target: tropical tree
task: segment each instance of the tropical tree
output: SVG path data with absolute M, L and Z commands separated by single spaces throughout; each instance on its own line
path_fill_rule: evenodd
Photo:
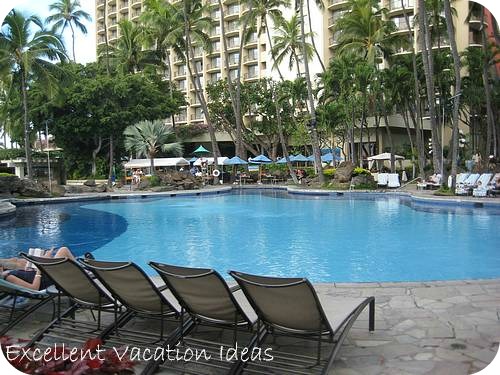
M 116 70 L 122 74 L 135 73 L 145 68 L 149 65 L 153 66 L 157 66 L 160 62 L 156 55 L 153 51 L 144 49 L 144 36 L 143 27 L 128 20 L 121 20 L 118 25 L 120 32 L 120 37 L 117 42 L 116 46 L 106 46 L 104 45 L 99 48 L 98 53 L 100 59 L 105 58 L 106 49 L 109 54 L 109 58 L 110 64 L 116 68 Z
M 288 20 L 283 18 L 279 19 L 275 27 L 276 34 L 273 38 L 274 45 L 271 52 L 274 60 L 274 66 L 278 66 L 280 64 L 288 57 L 288 66 L 291 71 L 295 65 L 298 77 L 302 74 L 300 68 L 300 63 L 304 60 L 301 56 L 307 56 L 307 59 L 311 59 L 313 54 L 312 46 L 308 43 L 306 43 L 306 53 L 303 55 L 302 50 L 301 24 L 299 15 L 294 15 Z M 311 35 L 306 34 L 306 38 Z
M 124 131 L 124 141 L 125 149 L 132 152 L 136 152 L 139 155 L 148 157 L 150 160 L 151 175 L 155 175 L 154 159 L 160 151 L 166 153 L 178 156 L 182 155 L 182 147 L 180 143 L 176 142 L 176 136 L 172 129 L 168 127 L 162 120 L 155 120 L 153 121 L 142 121 L 128 127 Z
M 436 108 L 435 84 L 434 77 L 434 63 L 432 49 L 432 37 L 426 10 L 426 4 L 425 0 L 418 0 L 418 18 L 420 37 L 420 48 L 422 52 L 422 56 L 427 93 L 427 102 L 430 116 L 432 140 L 432 153 L 434 172 L 443 175 L 442 152 L 442 145 L 439 138 L 439 133 Z
M 49 10 L 55 13 L 47 18 L 47 22 L 54 23 L 54 28 L 61 31 L 62 34 L 68 26 L 70 27 L 72 36 L 72 43 L 73 61 L 76 62 L 75 47 L 75 28 L 79 29 L 83 34 L 87 34 L 87 28 L 82 22 L 82 20 L 91 21 L 91 16 L 86 12 L 80 9 L 80 0 L 59 0 L 49 6 Z
M 59 67 L 50 61 L 65 61 L 67 57 L 62 41 L 56 33 L 45 29 L 41 20 L 36 15 L 27 18 L 13 9 L 4 20 L 0 36 L 0 70 L 9 69 L 15 83 L 22 95 L 24 138 L 28 178 L 33 178 L 30 138 L 31 129 L 30 124 L 27 92 L 33 75 L 38 80 L 44 83 L 48 93 L 54 92 L 57 88 L 58 77 L 60 72 Z
M 197 65 L 195 62 L 195 56 L 194 45 L 202 47 L 209 51 L 211 48 L 209 37 L 206 32 L 213 27 L 213 22 L 211 18 L 206 16 L 208 9 L 206 5 L 200 0 L 185 0 L 176 4 L 177 14 L 182 22 L 176 23 L 182 25 L 183 34 L 179 33 L 184 38 L 178 41 L 178 46 L 185 51 L 183 55 L 188 71 L 190 80 L 195 90 L 195 94 L 199 101 L 208 127 L 214 161 L 215 168 L 218 168 L 218 159 L 220 153 L 215 134 L 215 129 L 211 121 L 208 108 L 207 101 L 204 95 L 203 86 L 201 82 Z M 214 182 L 218 183 L 218 177 L 214 177 Z
M 304 63 L 305 77 L 308 95 L 310 120 L 308 124 L 315 163 L 315 167 L 320 185 L 325 183 L 325 178 L 322 171 L 321 154 L 318 132 L 317 131 L 317 123 L 314 96 L 312 86 L 312 82 L 309 67 L 309 55 L 308 44 L 306 40 L 304 10 L 303 0 L 298 1 L 300 20 L 301 50 Z
M 273 42 L 271 36 L 270 28 L 272 23 L 276 25 L 283 19 L 282 9 L 290 6 L 290 0 L 254 0 L 251 11 L 244 16 L 251 18 L 250 24 L 255 25 L 259 37 L 264 30 L 265 30 L 270 50 L 273 51 Z M 273 64 L 273 66 L 277 71 L 281 80 L 283 80 L 283 76 L 277 64 Z
M 379 7 L 377 0 L 349 0 L 348 6 L 349 10 L 345 15 L 338 20 L 335 26 L 335 31 L 340 31 L 341 33 L 339 41 L 340 45 L 340 53 L 355 53 L 363 58 L 376 69 L 381 61 L 383 57 L 388 57 L 396 46 L 401 43 L 401 38 L 394 34 L 396 27 L 392 21 L 388 21 L 386 17 L 387 9 Z M 384 95 L 377 95 L 378 107 L 382 112 L 386 130 L 391 150 L 391 169 L 395 170 L 394 149 L 391 132 L 388 123 L 387 108 L 384 102 Z M 383 82 L 376 82 L 373 86 L 381 90 L 383 86 Z M 377 77 L 382 78 L 383 74 Z

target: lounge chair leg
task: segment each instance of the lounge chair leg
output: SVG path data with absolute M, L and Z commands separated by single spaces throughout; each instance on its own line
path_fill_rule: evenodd
M 370 301 L 369 306 L 369 331 L 372 332 L 375 330 L 375 300 L 374 298 Z

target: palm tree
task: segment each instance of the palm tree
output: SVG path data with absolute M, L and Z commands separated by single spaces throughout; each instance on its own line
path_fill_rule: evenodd
M 379 8 L 377 0 L 349 0 L 348 6 L 350 10 L 342 17 L 338 20 L 335 26 L 335 31 L 341 32 L 340 41 L 340 53 L 355 53 L 364 58 L 372 66 L 377 69 L 382 58 L 390 55 L 394 47 L 400 43 L 401 38 L 392 33 L 397 30 L 395 25 L 392 21 L 388 21 L 386 17 L 387 10 L 384 8 Z M 395 164 L 392 137 L 387 118 L 387 109 L 385 104 L 383 95 L 379 95 L 377 100 L 380 102 L 378 107 L 381 109 L 391 150 L 391 169 L 395 170 Z M 380 81 L 377 88 L 382 89 L 382 84 Z M 373 87 L 377 87 L 376 83 Z
M 150 160 L 151 175 L 155 175 L 154 159 L 160 151 L 178 156 L 182 154 L 183 149 L 180 143 L 176 142 L 176 136 L 172 129 L 166 126 L 162 120 L 157 120 L 153 121 L 141 121 L 136 124 L 128 126 L 124 131 L 124 145 L 127 151 L 134 152 L 142 156 L 148 157 Z
M 461 90 L 461 63 L 456 41 L 455 36 L 455 30 L 452 17 L 452 12 L 450 2 L 450 0 L 444 0 L 444 9 L 446 22 L 451 50 L 454 63 L 455 85 L 455 92 L 453 104 L 452 125 L 452 162 L 451 166 L 452 184 L 452 190 L 454 190 L 455 186 L 457 170 L 458 148 L 458 139 L 459 135 L 458 130 L 459 113 Z
M 177 34 L 182 35 L 182 39 L 178 41 L 178 48 L 184 51 L 183 57 L 187 67 L 191 83 L 195 89 L 195 93 L 201 105 L 208 129 L 211 142 L 215 168 L 218 168 L 218 159 L 220 153 L 215 134 L 215 128 L 212 123 L 209 113 L 208 105 L 203 90 L 203 86 L 201 82 L 197 65 L 195 61 L 194 45 L 204 47 L 204 49 L 210 51 L 211 48 L 209 36 L 205 32 L 213 27 L 213 22 L 211 18 L 205 16 L 208 12 L 208 7 L 203 4 L 201 0 L 186 0 L 175 4 L 177 11 L 177 16 L 179 20 L 176 24 L 182 25 Z M 218 183 L 218 177 L 214 177 L 214 182 Z
M 308 19 L 309 29 L 309 33 L 311 37 L 311 41 L 312 47 L 321 66 L 323 73 L 326 69 L 320 54 L 316 45 L 315 40 L 312 24 L 311 9 L 310 4 L 310 0 L 306 0 Z M 315 0 L 316 6 L 322 11 L 324 11 L 324 5 L 323 0 Z
M 300 19 L 300 31 L 301 41 L 300 45 L 304 63 L 305 77 L 308 95 L 310 120 L 309 125 L 309 129 L 315 162 L 315 168 L 318 175 L 318 180 L 321 185 L 325 183 L 325 178 L 322 171 L 321 154 L 318 132 L 317 131 L 317 123 L 314 98 L 313 94 L 311 78 L 309 67 L 309 55 L 308 44 L 306 42 L 305 22 L 303 0 L 298 1 Z
M 41 20 L 35 16 L 27 18 L 13 9 L 5 19 L 2 25 L 2 31 L 0 35 L 0 71 L 8 67 L 15 78 L 13 82 L 18 83 L 22 96 L 24 132 L 24 138 L 28 178 L 33 178 L 30 138 L 31 131 L 30 127 L 27 92 L 32 75 L 46 84 L 47 91 L 51 92 L 57 88 L 57 76 L 59 72 L 58 66 L 49 62 L 57 60 L 64 62 L 67 58 L 63 43 L 58 35 L 51 31 L 45 29 Z M 33 27 L 38 28 L 35 33 Z
M 123 74 L 131 73 L 135 73 L 143 69 L 149 64 L 154 65 L 159 62 L 156 55 L 153 51 L 144 49 L 144 32 L 143 27 L 128 20 L 121 20 L 118 25 L 120 32 L 120 37 L 117 42 L 116 46 L 101 46 L 98 52 L 100 59 L 104 53 L 103 48 L 107 48 L 109 52 L 109 59 L 112 65 L 116 67 L 117 71 Z
M 246 13 L 246 17 L 252 18 L 251 24 L 256 24 L 258 36 L 260 36 L 263 30 L 265 29 L 269 45 L 269 49 L 273 52 L 273 42 L 271 38 L 270 28 L 271 20 L 276 26 L 283 18 L 282 9 L 290 6 L 290 0 L 254 0 L 251 12 Z M 272 65 L 277 69 L 280 79 L 283 80 L 283 76 L 277 64 Z
M 90 21 L 92 20 L 91 16 L 86 12 L 80 9 L 80 0 L 60 0 L 49 6 L 49 10 L 56 12 L 47 18 L 47 22 L 54 22 L 54 28 L 61 31 L 62 34 L 69 25 L 72 35 L 72 43 L 73 61 L 76 62 L 75 49 L 75 28 L 79 29 L 83 34 L 87 34 L 87 27 L 80 21 L 83 19 Z
M 437 120 L 435 91 L 434 72 L 434 66 L 432 48 L 431 35 L 428 18 L 426 16 L 426 7 L 425 0 L 418 0 L 418 18 L 420 37 L 420 47 L 422 51 L 422 56 L 427 92 L 427 102 L 429 109 L 432 139 L 432 155 L 434 168 L 434 172 L 443 175 L 442 164 L 442 146 L 439 140 L 439 132 Z
M 279 18 L 275 28 L 276 34 L 273 38 L 274 44 L 271 52 L 274 60 L 274 66 L 277 66 L 283 62 L 289 56 L 289 69 L 292 71 L 294 64 L 297 70 L 297 76 L 301 75 L 300 67 L 302 52 L 301 23 L 298 15 L 294 15 L 288 20 Z M 306 55 L 309 60 L 312 56 L 313 52 L 312 46 L 308 43 L 306 43 Z M 309 32 L 305 37 L 310 37 Z

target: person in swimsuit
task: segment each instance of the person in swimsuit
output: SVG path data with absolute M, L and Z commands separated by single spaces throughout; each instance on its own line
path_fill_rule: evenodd
M 43 290 L 54 283 L 44 274 L 43 275 L 39 269 L 26 269 L 27 262 L 25 259 L 19 258 L 11 258 L 0 260 L 1 264 L 9 267 L 14 264 L 17 269 L 4 270 L 2 269 L 1 276 L 4 280 L 23 287 L 35 290 Z M 43 257 L 52 258 L 64 258 L 75 259 L 75 257 L 67 247 L 60 247 L 53 256 L 53 249 L 46 251 Z

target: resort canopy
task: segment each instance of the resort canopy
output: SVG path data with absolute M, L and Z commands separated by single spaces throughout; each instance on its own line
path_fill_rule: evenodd
M 378 162 L 390 161 L 391 159 L 391 153 L 385 152 L 387 153 L 383 153 L 369 157 L 367 159 L 369 163 L 368 164 L 370 170 L 376 161 L 378 165 Z M 404 158 L 405 157 L 394 154 L 394 159 L 400 161 L 404 160 Z
M 154 163 L 155 167 L 174 167 L 189 166 L 189 161 L 183 158 L 155 158 Z M 149 168 L 151 164 L 150 159 L 132 159 L 123 165 L 126 169 L 143 168 Z
M 196 160 L 193 164 L 195 166 L 201 166 L 202 162 L 206 162 L 208 166 L 209 165 L 213 165 L 214 163 L 214 158 L 212 157 L 208 158 L 200 158 Z M 230 158 L 224 157 L 218 157 L 217 162 L 218 160 L 218 165 L 223 165 L 225 161 L 229 159 Z
M 306 158 L 303 154 L 299 154 L 294 156 L 293 157 L 293 162 L 304 162 L 304 163 L 309 161 L 307 157 Z

